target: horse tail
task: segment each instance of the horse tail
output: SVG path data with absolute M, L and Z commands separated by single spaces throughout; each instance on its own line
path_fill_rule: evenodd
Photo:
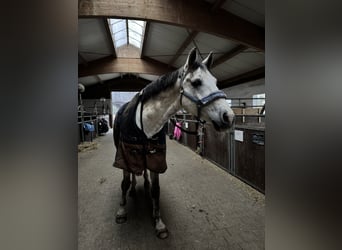
M 125 103 L 124 105 L 120 107 L 115 116 L 114 120 L 113 133 L 114 141 L 114 145 L 118 148 L 120 136 L 120 123 L 122 114 L 126 108 L 128 104 L 129 103 Z
M 117 114 L 114 119 L 113 133 L 114 143 L 115 147 L 118 148 L 119 141 L 120 135 L 120 130 L 119 121 L 119 117 L 118 119 L 119 114 Z

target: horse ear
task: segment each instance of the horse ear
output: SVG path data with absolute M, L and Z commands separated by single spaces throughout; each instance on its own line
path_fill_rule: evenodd
M 211 51 L 207 57 L 202 61 L 203 65 L 204 63 L 208 69 L 210 69 L 212 65 L 213 61 L 213 57 L 212 56 L 213 52 Z
M 191 67 L 195 62 L 197 58 L 197 50 L 195 46 L 194 48 L 192 48 L 188 56 L 185 66 L 187 68 L 191 68 Z

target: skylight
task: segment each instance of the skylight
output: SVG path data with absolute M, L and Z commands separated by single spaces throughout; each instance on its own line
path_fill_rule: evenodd
M 134 46 L 138 48 L 141 48 L 143 40 L 143 35 L 145 27 L 145 21 L 134 20 L 122 19 L 108 19 L 109 23 L 111 27 L 111 32 L 113 39 L 115 48 L 118 48 L 124 45 L 128 45 L 129 44 Z

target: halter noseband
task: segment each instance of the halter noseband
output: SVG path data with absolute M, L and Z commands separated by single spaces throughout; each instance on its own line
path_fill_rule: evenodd
M 214 101 L 218 99 L 227 99 L 227 97 L 225 93 L 223 91 L 219 90 L 212 93 L 207 96 L 206 96 L 201 99 L 196 98 L 198 97 L 193 96 L 184 90 L 183 86 L 183 82 L 188 71 L 183 70 L 181 77 L 180 98 L 180 104 L 182 107 L 182 97 L 184 96 L 188 98 L 188 99 L 196 104 L 197 108 L 197 114 L 196 118 L 200 123 L 204 123 L 206 122 L 200 119 L 201 114 L 201 110 L 204 106 L 208 105 Z

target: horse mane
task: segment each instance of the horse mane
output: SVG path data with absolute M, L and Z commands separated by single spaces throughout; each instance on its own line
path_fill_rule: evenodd
M 165 90 L 173 86 L 176 82 L 179 75 L 180 70 L 179 69 L 172 72 L 163 75 L 146 86 L 143 91 L 142 100 L 145 101 Z
M 167 89 L 175 84 L 179 75 L 182 69 L 178 69 L 172 72 L 168 73 L 167 73 L 161 76 L 157 79 L 149 84 L 145 87 L 143 93 L 142 100 L 145 101 L 149 100 L 150 98 L 158 94 L 162 91 Z M 197 68 L 206 69 L 207 69 L 205 65 L 199 61 L 197 59 L 193 64 L 189 70 L 192 71 L 196 70 Z

